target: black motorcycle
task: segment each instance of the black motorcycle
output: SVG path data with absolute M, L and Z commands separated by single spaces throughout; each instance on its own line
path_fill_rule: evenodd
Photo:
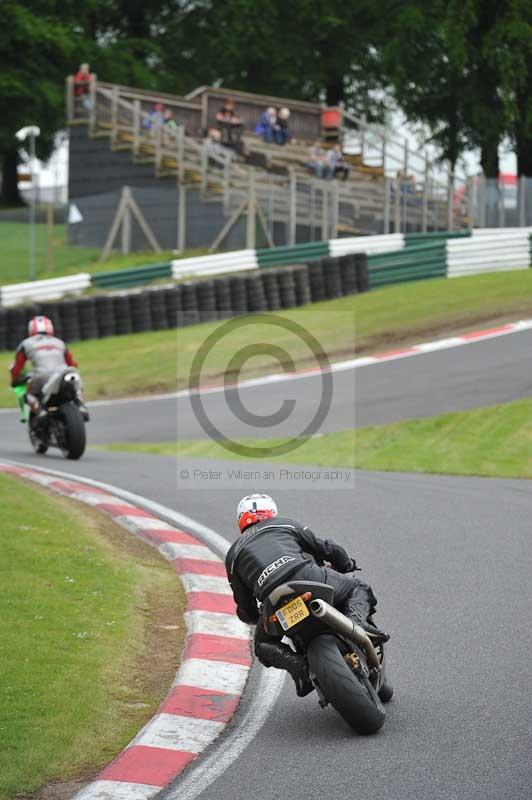
M 306 655 L 310 676 L 322 708 L 330 704 L 358 734 L 374 734 L 381 728 L 386 717 L 383 703 L 391 699 L 394 690 L 385 680 L 384 645 L 372 643 L 371 635 L 333 606 L 334 589 L 329 585 L 308 581 L 290 581 L 275 588 L 264 601 L 261 611 L 266 632 L 272 636 L 287 637 L 293 645 L 296 652 Z
M 21 421 L 27 423 L 29 436 L 33 448 L 37 454 L 45 454 L 50 447 L 57 447 L 67 459 L 77 460 L 83 455 L 86 445 L 85 423 L 89 418 L 81 398 L 81 385 L 79 373 L 74 369 L 70 368 L 53 375 L 46 387 L 49 398 L 45 415 L 36 414 L 29 407 L 26 400 L 26 383 L 30 380 L 30 376 L 26 376 L 23 381 L 13 388 L 17 397 L 21 414 Z

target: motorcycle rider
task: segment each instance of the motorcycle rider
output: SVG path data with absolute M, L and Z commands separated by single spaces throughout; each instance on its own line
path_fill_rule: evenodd
M 34 371 L 27 385 L 26 398 L 28 405 L 39 421 L 44 419 L 47 415 L 46 405 L 51 395 L 46 390 L 46 385 L 52 376 L 68 367 L 77 367 L 77 363 L 64 341 L 54 336 L 54 328 L 51 320 L 44 316 L 35 316 L 28 322 L 28 336 L 19 345 L 15 354 L 15 359 L 10 368 L 11 378 L 11 386 L 18 385 L 21 373 L 28 359 L 33 363 Z M 86 420 L 88 420 L 88 412 L 80 389 L 78 393 L 78 401 L 80 410 Z
M 342 547 L 331 540 L 321 540 L 307 527 L 290 518 L 279 517 L 275 501 L 265 494 L 253 494 L 242 498 L 237 508 L 237 520 L 242 536 L 232 544 L 226 556 L 226 570 L 233 592 L 239 618 L 244 622 L 256 624 L 254 648 L 256 656 L 263 665 L 287 670 L 294 680 L 298 696 L 304 696 L 314 689 L 307 672 L 305 656 L 295 652 L 276 637 L 270 636 L 263 627 L 257 603 L 262 601 L 275 588 L 288 580 L 307 580 L 330 584 L 334 589 L 334 606 L 371 634 L 375 643 L 387 641 L 390 637 L 371 623 L 370 619 L 375 611 L 377 600 L 370 586 L 356 578 L 344 574 L 357 569 L 356 562 Z M 323 562 L 329 562 L 332 567 L 324 566 Z

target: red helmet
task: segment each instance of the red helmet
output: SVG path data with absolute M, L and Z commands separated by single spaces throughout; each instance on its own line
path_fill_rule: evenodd
M 28 335 L 33 336 L 37 334 L 44 334 L 52 336 L 54 335 L 54 328 L 50 318 L 43 316 L 36 316 L 31 319 L 28 324 Z
M 262 494 L 252 494 L 241 499 L 237 508 L 237 520 L 241 533 L 249 526 L 254 524 L 262 520 L 276 517 L 278 513 L 275 501 L 269 496 Z

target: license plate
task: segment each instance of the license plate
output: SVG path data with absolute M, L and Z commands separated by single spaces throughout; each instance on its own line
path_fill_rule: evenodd
M 276 616 L 284 631 L 287 630 L 300 622 L 304 619 L 309 616 L 309 611 L 305 603 L 300 596 L 288 603 L 280 609 L 276 611 Z

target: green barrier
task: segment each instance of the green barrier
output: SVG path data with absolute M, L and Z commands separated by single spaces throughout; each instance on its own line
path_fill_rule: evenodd
M 409 247 L 413 244 L 424 241 L 446 240 L 456 238 L 466 238 L 471 237 L 472 233 L 470 230 L 461 230 L 457 231 L 435 231 L 423 233 L 408 233 L 404 235 L 405 243 L 405 247 Z
M 316 259 L 329 255 L 329 245 L 327 240 L 323 242 L 310 242 L 297 245 L 267 249 L 257 249 L 256 254 L 259 267 L 265 267 L 294 264 Z
M 370 288 L 374 288 L 401 283 L 445 276 L 447 270 L 445 241 L 430 241 L 426 242 L 417 240 L 406 249 L 368 256 L 369 272 L 369 282 Z
M 104 288 L 119 288 L 146 284 L 158 278 L 170 278 L 172 274 L 172 266 L 170 262 L 155 264 L 114 271 L 94 273 L 91 277 L 91 283 L 93 287 Z

